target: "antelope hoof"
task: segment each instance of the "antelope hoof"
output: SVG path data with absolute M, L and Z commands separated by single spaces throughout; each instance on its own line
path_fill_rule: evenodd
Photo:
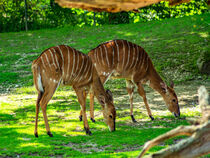
M 149 116 L 153 122 L 154 118 L 153 116 Z
M 90 135 L 91 136 L 92 135 L 91 131 L 87 128 L 85 128 L 86 134 L 86 135 Z
M 95 119 L 91 118 L 91 120 L 94 124 L 95 123 Z
M 51 137 L 53 137 L 52 133 L 49 131 L 46 133 Z
M 135 123 L 137 122 L 134 117 L 135 116 L 131 115 L 132 122 Z
M 79 120 L 82 121 L 82 116 L 83 115 L 79 116 Z
M 34 134 L 37 139 L 38 137 L 38 133 L 36 133 Z

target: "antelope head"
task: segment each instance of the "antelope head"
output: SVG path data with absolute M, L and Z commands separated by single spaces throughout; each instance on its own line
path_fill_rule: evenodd
M 102 95 L 100 95 L 98 101 L 99 99 L 100 104 L 102 105 L 102 109 L 105 123 L 108 125 L 109 129 L 111 132 L 114 131 L 115 131 L 115 127 L 116 111 L 113 103 L 113 99 L 112 94 L 110 90 L 106 90 L 106 96 Z
M 162 95 L 163 93 L 163 98 L 169 111 L 173 113 L 175 117 L 179 117 L 180 115 L 180 110 L 178 102 L 178 99 L 174 90 L 174 84 L 175 83 L 171 82 L 170 86 L 168 86 L 164 83 L 161 83 L 162 93 L 163 91 Z

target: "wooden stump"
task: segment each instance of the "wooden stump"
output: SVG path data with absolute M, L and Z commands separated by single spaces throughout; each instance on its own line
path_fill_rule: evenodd
M 60 6 L 70 8 L 80 8 L 85 10 L 94 11 L 100 11 L 113 12 L 130 11 L 135 10 L 152 4 L 160 2 L 162 0 L 56 0 L 54 1 L 60 5 Z M 191 0 L 166 0 L 164 1 L 169 1 L 169 4 L 174 5 L 176 5 L 180 3 L 188 2 Z
M 210 107 L 208 101 L 208 95 L 207 91 L 204 86 L 201 86 L 198 91 L 199 97 L 199 103 L 201 108 L 202 116 L 203 117 L 198 120 L 192 121 L 190 122 L 194 124 L 190 126 L 180 126 L 150 141 L 145 144 L 142 151 L 139 156 L 139 158 L 143 157 L 146 151 L 147 151 L 152 147 L 164 141 L 173 137 L 182 135 L 191 136 L 188 138 L 183 140 L 177 144 L 153 154 L 148 156 L 150 158 L 194 158 L 202 156 L 210 153 Z

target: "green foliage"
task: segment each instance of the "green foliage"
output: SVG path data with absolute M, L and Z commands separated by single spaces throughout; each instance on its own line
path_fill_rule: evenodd
M 132 23 L 149 21 L 154 20 L 160 20 L 173 17 L 175 18 L 197 14 L 200 14 L 207 11 L 207 0 L 192 0 L 190 3 L 178 5 L 171 8 L 167 2 L 161 2 L 138 10 L 141 13 L 125 12 L 116 13 L 96 12 L 91 12 L 79 9 L 74 9 L 63 8 L 58 5 L 52 0 L 27 0 L 28 6 L 27 10 L 28 18 L 27 17 L 28 24 L 28 28 L 31 30 L 45 28 L 62 27 L 66 25 L 70 25 L 75 26 L 75 25 L 80 26 L 89 25 L 87 26 L 110 24 Z M 24 0 L 0 0 L 0 32 L 20 31 L 25 29 L 25 5 Z
M 144 22 L 154 20 L 160 20 L 168 18 L 178 18 L 180 17 L 193 15 L 197 14 L 201 14 L 207 11 L 208 11 L 207 2 L 207 0 L 191 0 L 190 3 L 184 3 L 179 5 L 173 6 L 169 6 L 169 2 L 162 1 L 162 2 L 140 9 L 139 8 L 140 13 L 131 13 L 131 19 L 132 17 L 134 23 L 137 22 Z

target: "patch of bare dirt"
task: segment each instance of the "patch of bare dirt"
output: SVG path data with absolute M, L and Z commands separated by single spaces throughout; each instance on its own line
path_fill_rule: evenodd
M 70 143 L 67 144 L 63 146 L 69 147 L 73 149 L 82 153 L 90 153 L 97 152 L 101 152 L 106 151 L 104 150 L 108 147 L 111 147 L 111 145 L 104 146 L 100 146 L 100 148 L 97 144 L 93 143 L 88 142 L 90 143 L 86 143 L 80 144 L 68 142 Z

